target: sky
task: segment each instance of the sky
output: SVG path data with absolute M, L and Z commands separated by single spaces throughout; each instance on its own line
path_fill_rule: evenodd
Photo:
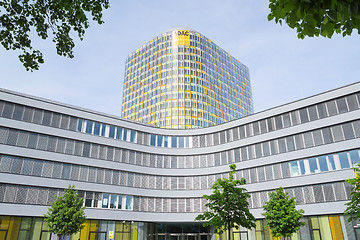
M 165 0 L 110 0 L 111 8 L 103 12 L 105 24 L 99 25 L 92 21 L 83 41 L 78 40 L 76 35 L 72 34 L 76 45 L 74 51 L 75 57 L 71 59 L 59 56 L 51 39 L 43 40 L 35 37 L 32 44 L 44 53 L 45 63 L 40 66 L 40 70 L 28 73 L 18 59 L 18 52 L 6 51 L 0 44 L 0 87 L 27 94 L 114 115 L 120 116 L 121 108 L 125 62 L 128 54 L 160 34 L 174 27 L 184 27 L 193 29 L 206 36 L 249 68 L 253 97 L 254 111 L 258 112 L 359 81 L 360 71 L 360 35 L 355 32 L 350 36 L 335 35 L 330 39 L 321 37 L 315 38 L 298 39 L 295 29 L 267 21 L 269 0 L 224 0 L 220 1 L 210 0 L 181 0 L 177 1 Z

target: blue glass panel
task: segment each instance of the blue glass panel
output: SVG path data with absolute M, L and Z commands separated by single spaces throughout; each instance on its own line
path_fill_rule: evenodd
M 334 160 L 333 155 L 328 155 L 329 164 L 330 166 L 330 170 L 336 170 L 335 164 Z
M 109 138 L 115 138 L 115 127 L 114 126 L 110 126 L 109 131 Z
M 304 164 L 304 160 L 299 160 L 300 172 L 301 175 L 304 175 L 306 173 Z
M 350 168 L 350 165 L 348 160 L 347 153 L 345 152 L 341 152 L 343 153 L 339 153 L 340 164 L 342 169 L 349 168 Z
M 155 146 L 156 140 L 156 135 L 152 135 L 151 133 L 150 138 L 150 144 L 151 146 Z
M 184 137 L 179 137 L 179 148 L 184 148 Z
M 100 128 L 101 124 L 97 122 L 95 122 L 94 126 L 94 130 L 93 134 L 98 135 L 100 135 Z
M 108 208 L 109 202 L 109 194 L 103 194 L 102 203 L 102 208 Z
M 132 200 L 132 196 L 126 196 L 126 209 L 131 210 Z
M 117 128 L 116 139 L 117 139 L 121 140 L 122 138 L 122 128 L 118 127 Z
M 164 136 L 164 147 L 168 147 L 168 136 Z
M 162 135 L 158 135 L 157 138 L 157 146 L 160 147 L 162 146 L 163 138 L 163 136 Z
M 78 122 L 77 131 L 80 132 L 82 131 L 82 127 L 83 119 L 78 119 Z
M 119 209 L 122 209 L 122 195 L 118 195 L 118 203 L 117 206 L 118 204 L 117 208 Z
M 122 138 L 123 136 L 122 140 L 127 141 L 127 129 L 123 129 L 123 135 Z
M 358 150 L 353 150 L 349 152 L 350 156 L 351 162 L 355 165 L 360 163 L 360 160 Z
M 86 131 L 84 132 L 91 134 L 92 132 L 93 122 L 88 120 L 86 122 Z
M 116 208 L 117 195 L 111 194 L 110 207 L 110 208 L 114 208 L 112 209 Z
M 185 148 L 189 148 L 189 137 L 185 137 Z
M 297 161 L 292 161 L 291 163 L 290 161 L 291 175 L 292 176 L 299 176 L 299 170 Z
M 105 136 L 106 126 L 105 124 L 102 124 L 101 135 L 101 136 Z
M 328 168 L 326 158 L 325 156 L 322 156 L 318 158 L 320 169 L 321 172 L 328 171 Z
M 177 148 L 177 137 L 172 137 L 171 140 L 171 147 L 173 148 Z
M 136 131 L 131 130 L 130 135 L 130 142 L 135 142 L 136 136 Z
M 317 173 L 319 172 L 316 161 L 316 158 L 310 158 L 309 161 L 310 169 L 310 173 Z

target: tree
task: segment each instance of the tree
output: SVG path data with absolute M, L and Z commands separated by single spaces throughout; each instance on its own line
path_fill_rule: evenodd
M 241 226 L 250 229 L 255 227 L 255 217 L 249 212 L 249 204 L 247 200 L 250 196 L 245 188 L 241 188 L 240 186 L 246 184 L 246 180 L 243 178 L 239 180 L 235 180 L 234 177 L 236 166 L 234 163 L 230 167 L 229 179 L 219 178 L 212 187 L 213 191 L 211 195 L 204 195 L 203 197 L 209 201 L 205 204 L 211 211 L 206 211 L 195 218 L 196 221 L 206 221 L 203 226 L 215 226 L 215 233 L 221 234 L 228 229 L 228 235 L 230 240 L 230 231 L 233 227 L 237 229 Z
M 55 200 L 51 206 L 48 210 L 47 214 L 44 214 L 45 219 L 48 223 L 51 232 L 63 237 L 66 235 L 71 235 L 80 231 L 83 227 L 82 225 L 85 221 L 86 217 L 84 213 L 85 207 L 83 207 L 83 198 L 78 198 L 78 194 L 74 187 L 74 186 L 69 185 L 69 187 L 64 190 L 64 196 L 55 196 Z
M 351 222 L 352 220 L 356 220 L 355 221 L 360 219 L 360 179 L 359 175 L 360 169 L 360 164 L 357 165 L 357 166 L 353 168 L 353 169 L 355 173 L 355 179 L 350 179 L 346 180 L 351 186 L 352 184 L 351 192 L 350 194 L 351 198 L 350 202 L 346 203 L 347 208 L 344 213 L 349 216 L 348 222 Z
M 75 45 L 70 33 L 76 32 L 80 40 L 82 41 L 86 30 L 89 26 L 88 16 L 99 24 L 103 24 L 102 15 L 103 9 L 109 8 L 109 4 L 108 0 L 63 0 L 59 1 L 49 0 L 0 0 L 0 41 L 3 47 L 7 50 L 20 50 L 19 58 L 27 71 L 39 70 L 39 64 L 44 63 L 43 56 L 41 52 L 33 47 L 30 35 L 30 31 L 35 31 L 38 36 L 43 39 L 47 39 L 51 33 L 52 40 L 56 45 L 57 54 L 65 57 L 74 58 L 73 49 Z
M 275 22 L 282 24 L 283 20 L 289 27 L 297 29 L 298 37 L 304 40 L 305 36 L 312 37 L 322 35 L 320 36 L 331 38 L 334 33 L 342 33 L 343 36 L 350 35 L 354 29 L 358 29 L 358 34 L 360 34 L 360 4 L 359 0 L 270 0 L 269 6 L 270 10 L 268 17 L 269 22 L 275 18 Z
M 296 210 L 295 205 L 296 205 L 295 198 L 290 198 L 288 193 L 284 191 L 281 187 L 274 192 L 270 193 L 270 199 L 263 207 L 265 212 L 262 214 L 267 221 L 268 226 L 269 226 L 274 237 L 289 237 L 294 233 L 299 230 L 300 227 L 307 224 L 299 221 L 303 217 L 304 209 Z

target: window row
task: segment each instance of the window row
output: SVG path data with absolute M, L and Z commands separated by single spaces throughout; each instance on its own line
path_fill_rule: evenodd
M 103 194 L 90 192 L 86 192 L 84 198 L 84 206 L 89 207 L 97 208 L 110 209 L 128 210 L 132 210 L 132 202 L 133 196 L 104 193 Z
M 257 135 L 308 122 L 342 113 L 359 109 L 360 103 L 360 93 L 357 93 L 326 102 L 315 105 L 251 123 L 223 131 L 205 135 L 193 136 L 169 136 L 150 134 L 140 132 L 124 128 L 105 124 L 89 120 L 80 119 L 70 116 L 53 112 L 6 102 L 0 101 L 0 116 L 17 120 L 23 121 L 75 131 L 141 144 L 159 147 L 174 148 L 191 148 L 213 146 Z M 325 142 L 339 139 L 347 137 L 347 130 L 342 132 L 337 129 L 332 137 L 327 133 L 322 133 Z M 315 138 L 321 140 L 317 132 Z M 317 144 L 310 141 L 308 144 Z M 335 134 L 339 131 L 339 137 Z M 279 147 L 285 147 L 280 143 Z M 360 132 L 359 128 L 354 131 Z M 264 155 L 268 154 L 265 149 Z M 291 139 L 288 144 L 292 144 Z M 289 150 L 293 147 L 289 145 Z
M 200 168 L 217 166 L 269 156 L 322 145 L 360 137 L 360 120 L 355 121 L 302 133 L 238 148 L 226 151 L 209 154 L 192 156 L 169 156 L 145 153 L 91 143 L 40 134 L 18 130 L 9 129 L 0 127 L 0 144 L 4 144 L 66 154 L 118 162 L 122 162 L 137 165 L 160 168 Z
M 153 175 L 130 172 L 63 163 L 16 157 L 5 155 L 0 155 L 0 172 L 50 178 L 97 183 L 102 184 L 115 185 L 147 189 L 170 190 L 191 190 L 210 189 L 214 183 L 219 178 L 228 178 L 228 172 L 209 175 L 189 176 L 169 176 Z M 359 150 L 352 150 L 350 151 L 324 155 L 310 158 L 279 163 L 235 171 L 237 179 L 245 178 L 247 183 L 254 183 L 281 179 L 303 175 L 346 169 L 360 163 Z

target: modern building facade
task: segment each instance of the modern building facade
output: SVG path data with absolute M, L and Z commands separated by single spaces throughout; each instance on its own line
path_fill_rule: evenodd
M 162 128 L 187 129 L 212 126 L 246 116 L 253 113 L 252 96 L 248 68 L 205 36 L 193 30 L 181 28 L 170 30 L 160 35 L 128 55 L 126 62 L 123 94 L 122 115 L 125 119 L 134 120 L 153 125 Z
M 203 195 L 211 193 L 210 188 L 216 179 L 228 176 L 229 164 L 237 164 L 236 177 L 247 179 L 246 187 L 251 195 L 250 204 L 251 211 L 257 219 L 256 228 L 251 230 L 243 229 L 232 231 L 234 239 L 271 239 L 271 234 L 261 214 L 263 204 L 269 199 L 267 194 L 280 186 L 296 198 L 298 208 L 305 209 L 305 225 L 291 239 L 360 239 L 357 231 L 344 215 L 345 204 L 349 199 L 350 188 L 344 180 L 355 177 L 351 166 L 360 162 L 360 82 L 350 85 L 212 127 L 195 129 L 163 129 L 105 114 L 2 89 L 0 95 L 0 239 L 49 239 L 50 235 L 43 217 L 56 194 L 61 194 L 69 184 L 74 185 L 84 199 L 87 218 L 84 229 L 71 239 L 110 239 L 111 231 L 115 239 L 207 240 L 226 239 L 226 235 L 216 236 L 211 228 L 203 228 L 200 223 L 194 223 L 194 218 L 206 209 Z

